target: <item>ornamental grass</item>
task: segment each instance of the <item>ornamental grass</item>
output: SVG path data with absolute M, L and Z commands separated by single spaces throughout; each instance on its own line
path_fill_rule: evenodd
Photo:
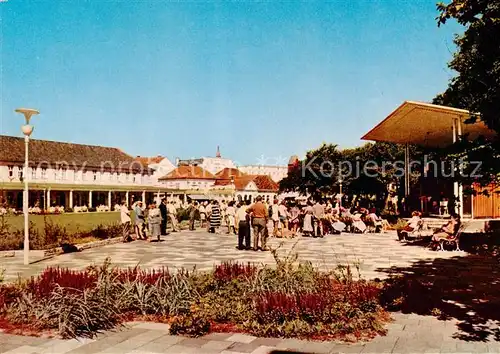
M 365 339 L 384 333 L 383 325 L 390 319 L 379 303 L 381 284 L 354 278 L 350 267 L 343 266 L 329 272 L 320 272 L 310 263 L 299 263 L 294 253 L 281 258 L 274 249 L 276 266 L 259 266 L 234 262 L 226 262 L 216 266 L 210 272 L 188 271 L 183 269 L 172 272 L 165 268 L 153 270 L 144 270 L 139 267 L 127 269 L 119 269 L 113 266 L 108 258 L 101 266 L 93 266 L 78 271 L 59 268 L 48 268 L 37 277 L 11 284 L 0 285 L 0 327 L 9 330 L 27 328 L 41 332 L 51 331 L 65 338 L 92 337 L 100 332 L 120 326 L 123 322 L 138 318 L 171 323 L 171 333 L 192 336 L 201 336 L 211 331 L 245 332 L 258 336 L 290 337 L 322 339 Z

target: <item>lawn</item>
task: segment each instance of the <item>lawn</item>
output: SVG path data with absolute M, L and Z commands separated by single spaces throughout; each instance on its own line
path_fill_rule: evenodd
M 42 231 L 45 225 L 44 218 L 51 221 L 56 225 L 66 228 L 68 232 L 84 231 L 88 231 L 99 225 L 108 225 L 120 222 L 120 216 L 119 212 L 93 212 L 91 213 L 73 213 L 54 215 L 30 215 L 29 220 L 34 223 L 36 229 Z M 21 214 L 17 216 L 9 216 L 5 218 L 12 230 L 22 230 L 24 226 L 24 218 Z

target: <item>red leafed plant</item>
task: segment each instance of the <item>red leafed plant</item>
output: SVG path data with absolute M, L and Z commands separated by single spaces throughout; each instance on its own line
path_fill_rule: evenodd
M 254 276 L 257 271 L 257 267 L 249 263 L 247 265 L 236 262 L 227 261 L 220 264 L 215 267 L 214 274 L 215 279 L 222 281 L 230 281 L 230 280 L 242 277 L 248 278 Z
M 157 283 L 160 278 L 169 279 L 171 275 L 170 274 L 168 268 L 163 267 L 159 269 L 144 270 L 138 267 L 134 267 L 123 270 L 117 270 L 118 274 L 117 278 L 119 282 L 134 281 L 138 281 L 144 284 L 153 285 Z
M 49 296 L 56 287 L 59 286 L 70 292 L 77 290 L 80 291 L 91 288 L 95 285 L 97 278 L 95 274 L 93 274 L 86 270 L 72 270 L 56 267 L 47 267 L 38 277 L 33 277 L 26 283 L 27 290 L 37 297 L 40 298 Z

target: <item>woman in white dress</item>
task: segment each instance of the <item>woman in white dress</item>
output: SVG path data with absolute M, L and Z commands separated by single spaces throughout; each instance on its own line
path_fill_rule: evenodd
M 304 210 L 304 218 L 302 231 L 303 231 L 304 236 L 310 236 L 312 235 L 314 230 L 313 227 L 313 217 L 314 211 L 310 202 L 308 205 Z
M 227 224 L 228 229 L 227 233 L 230 234 L 232 230 L 235 235 L 236 233 L 235 224 L 235 220 L 236 210 L 234 206 L 235 202 L 231 201 L 228 205 L 225 211 Z

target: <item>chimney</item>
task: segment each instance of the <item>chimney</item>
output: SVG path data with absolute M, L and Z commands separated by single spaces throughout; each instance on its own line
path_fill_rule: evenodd
M 216 155 L 217 158 L 221 158 L 221 156 L 219 146 L 217 146 L 217 150 Z
M 176 161 L 176 165 L 178 168 L 180 160 L 177 156 Z

